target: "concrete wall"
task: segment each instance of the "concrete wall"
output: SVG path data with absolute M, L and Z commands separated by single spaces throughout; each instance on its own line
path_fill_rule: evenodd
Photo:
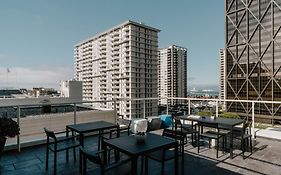
M 46 115 L 34 116 L 23 118 L 21 118 L 20 123 L 20 137 L 21 143 L 45 139 L 46 137 L 43 128 L 45 127 L 51 130 L 53 130 L 57 132 L 61 131 L 65 131 L 66 127 L 66 125 L 73 124 L 74 122 L 74 113 L 72 112 L 70 113 L 50 114 Z M 115 123 L 114 112 L 113 110 L 103 111 L 99 111 L 95 110 L 97 111 L 83 111 L 77 112 L 77 123 L 82 123 L 94 121 L 99 121 L 101 120 L 110 122 Z M 8 138 L 6 145 L 16 144 L 16 138 Z

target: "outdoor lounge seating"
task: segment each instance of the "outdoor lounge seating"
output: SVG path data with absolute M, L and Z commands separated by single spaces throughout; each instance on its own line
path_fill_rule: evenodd
M 75 148 L 79 146 L 80 145 L 79 142 L 76 141 L 74 136 L 62 138 L 63 139 L 57 138 L 56 134 L 61 134 L 66 132 L 63 132 L 55 133 L 45 128 L 44 129 L 44 130 L 47 136 L 47 140 L 46 155 L 46 170 L 48 169 L 49 157 L 49 150 L 53 152 L 54 152 L 54 174 L 56 174 L 57 162 L 57 152 L 64 151 L 66 151 L 66 158 L 67 162 L 69 161 L 69 157 L 68 151 L 69 149 L 73 149 L 73 154 L 75 162 L 76 160 L 76 156 Z M 53 141 L 52 143 L 50 140 L 51 138 Z

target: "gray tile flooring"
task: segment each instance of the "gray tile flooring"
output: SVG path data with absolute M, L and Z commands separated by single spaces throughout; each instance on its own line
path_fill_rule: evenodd
M 281 150 L 280 152 L 281 142 L 258 138 L 254 142 L 254 154 L 246 153 L 247 157 L 244 160 L 242 156 L 237 142 L 236 145 L 234 160 L 229 158 L 229 153 L 223 154 L 220 150 L 219 154 L 220 158 L 216 159 L 216 153 L 215 148 L 210 149 L 207 147 L 201 147 L 199 155 L 197 152 L 197 148 L 186 144 L 185 151 L 184 174 L 224 174 L 253 174 L 262 175 L 266 174 L 275 175 L 281 174 Z M 52 174 L 53 167 L 52 163 L 53 157 L 51 153 L 50 160 L 50 166 L 48 171 L 45 170 L 45 145 L 26 148 L 19 153 L 15 151 L 11 151 L 5 152 L 0 161 L 0 175 L 45 175 Z M 70 160 L 67 164 L 65 158 L 65 152 L 60 152 L 58 158 L 58 175 L 78 175 L 79 161 L 73 162 L 72 152 L 70 152 Z M 160 164 L 151 160 L 149 162 L 149 174 L 154 175 L 160 174 Z M 165 174 L 173 175 L 173 161 L 170 161 L 165 164 Z M 94 145 L 95 140 L 90 137 L 86 140 L 87 145 Z M 89 164 L 89 168 L 95 171 L 95 167 Z M 78 159 L 78 152 L 77 157 Z

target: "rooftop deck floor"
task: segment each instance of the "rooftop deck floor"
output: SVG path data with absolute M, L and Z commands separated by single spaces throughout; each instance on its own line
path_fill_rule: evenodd
M 280 152 L 281 142 L 267 139 L 257 138 L 254 142 L 254 154 L 246 153 L 246 159 L 242 159 L 241 150 L 235 149 L 235 155 L 233 159 L 229 159 L 229 153 L 223 154 L 220 150 L 219 154 L 220 158 L 216 159 L 216 153 L 215 148 L 210 149 L 207 147 L 201 147 L 199 155 L 197 152 L 197 147 L 194 147 L 189 144 L 185 146 L 185 153 L 184 174 L 190 174 L 194 175 L 199 174 L 248 174 L 246 175 L 257 174 L 259 175 L 268 174 L 272 175 L 277 174 L 281 174 L 281 150 Z M 0 175 L 39 175 L 52 174 L 53 167 L 52 163 L 53 157 L 51 153 L 50 160 L 50 164 L 48 172 L 45 169 L 45 153 L 46 145 L 42 145 L 38 146 L 25 148 L 19 153 L 15 151 L 11 151 L 5 152 L 0 161 Z M 69 163 L 66 163 L 64 151 L 58 154 L 58 174 L 65 175 L 73 175 L 78 174 L 79 165 L 79 161 L 74 162 L 72 158 L 72 150 L 70 153 L 70 159 Z M 156 175 L 160 174 L 160 164 L 151 160 L 149 162 L 149 174 Z M 166 162 L 165 174 L 173 175 L 173 161 Z M 88 137 L 85 144 L 94 146 L 94 140 Z M 96 169 L 93 165 L 91 169 Z M 78 159 L 78 152 L 77 157 Z

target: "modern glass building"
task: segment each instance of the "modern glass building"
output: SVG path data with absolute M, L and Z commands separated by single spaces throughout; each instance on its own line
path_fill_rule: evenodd
M 226 93 L 227 99 L 246 100 L 269 101 L 281 101 L 281 15 L 281 0 L 225 0 L 225 29 L 226 69 Z M 281 109 L 280 105 L 277 105 L 261 103 L 262 104 L 255 104 L 255 114 L 261 118 L 270 119 L 281 119 Z M 228 103 L 227 105 L 227 110 L 247 115 L 251 113 L 251 103 Z

